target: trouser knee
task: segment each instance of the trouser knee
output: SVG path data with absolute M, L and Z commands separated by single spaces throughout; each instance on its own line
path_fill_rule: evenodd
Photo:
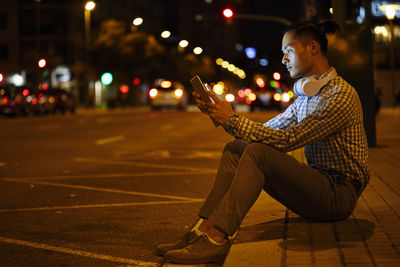
M 244 154 L 248 155 L 253 161 L 261 163 L 265 163 L 265 160 L 267 160 L 267 156 L 272 153 L 269 153 L 269 151 L 274 149 L 268 145 L 261 143 L 250 143 L 246 148 L 244 152 Z
M 237 154 L 241 155 L 245 149 L 248 144 L 248 143 L 239 139 L 235 139 L 231 141 L 230 141 L 226 144 L 222 153 L 229 152 L 232 154 Z

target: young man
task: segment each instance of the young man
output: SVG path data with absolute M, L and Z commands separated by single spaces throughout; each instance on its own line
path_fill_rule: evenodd
M 213 187 L 199 213 L 200 218 L 192 230 L 188 232 L 175 244 L 160 245 L 156 251 L 170 261 L 187 264 L 223 261 L 230 247 L 229 237 L 237 231 L 242 220 L 263 190 L 284 205 L 304 218 L 325 221 L 343 220 L 347 218 L 355 208 L 357 199 L 369 180 L 369 173 L 367 165 L 367 155 L 368 149 L 363 124 L 363 113 L 357 92 L 342 78 L 336 75 L 335 69 L 331 67 L 326 57 L 327 47 L 327 40 L 323 30 L 328 24 L 317 25 L 309 21 L 293 24 L 286 32 L 282 41 L 283 62 L 292 77 L 299 79 L 294 88 L 298 98 L 283 113 L 263 124 L 257 123 L 234 113 L 229 103 L 221 100 L 213 93 L 207 92 L 215 100 L 215 104 L 206 104 L 194 93 L 198 107 L 204 112 L 216 120 L 230 134 L 235 137 L 224 149 Z M 303 146 L 308 165 L 300 163 L 284 152 L 296 149 Z

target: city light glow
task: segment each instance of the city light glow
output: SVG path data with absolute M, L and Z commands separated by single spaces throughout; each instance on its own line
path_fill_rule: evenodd
M 260 88 L 264 88 L 265 87 L 265 83 L 263 79 L 262 78 L 258 78 L 256 79 L 256 83 Z
M 11 76 L 10 81 L 12 83 L 16 86 L 22 86 L 24 83 L 24 79 L 22 75 L 18 74 L 13 74 L 15 75 Z
M 152 88 L 149 92 L 149 94 L 150 98 L 154 99 L 157 95 L 158 94 L 158 90 L 156 88 Z
M 182 40 L 179 42 L 179 46 L 183 48 L 187 47 L 189 44 L 190 43 L 186 40 Z
M 113 80 L 113 78 L 112 74 L 107 72 L 108 73 L 104 73 L 101 77 L 101 80 L 102 84 L 107 85 L 111 84 Z
M 253 47 L 247 47 L 245 50 L 245 52 L 246 56 L 250 59 L 254 59 L 256 56 L 257 52 L 255 48 Z
M 388 20 L 393 20 L 395 16 L 396 11 L 393 5 L 388 5 L 387 7 L 386 5 L 385 12 L 386 16 Z
M 276 80 L 280 80 L 281 78 L 281 74 L 277 72 L 274 72 L 273 74 L 273 78 Z
M 180 99 L 183 95 L 183 90 L 179 88 L 177 88 L 174 92 L 174 96 L 175 98 Z
M 224 91 L 224 86 L 221 84 L 217 84 L 213 86 L 213 89 L 214 93 L 218 95 L 222 95 Z
M 120 88 L 120 92 L 124 94 L 127 94 L 129 91 L 129 86 L 127 85 L 121 85 Z
M 223 68 L 228 68 L 229 64 L 229 62 L 227 61 L 223 61 L 221 65 Z
M 233 15 L 233 11 L 231 9 L 227 8 L 223 10 L 223 16 L 226 18 L 231 18 Z
M 281 94 L 277 93 L 276 92 L 273 96 L 274 100 L 278 102 L 281 101 L 282 97 Z
M 282 101 L 285 102 L 289 102 L 290 100 L 290 95 L 286 92 L 282 94 Z
M 249 100 L 253 102 L 254 101 L 255 101 L 257 97 L 256 94 L 252 93 L 250 93 L 248 97 Z
M 39 60 L 38 63 L 39 68 L 43 68 L 47 65 L 47 61 L 46 60 L 42 58 L 42 59 Z
M 217 58 L 216 60 L 216 64 L 219 65 L 221 65 L 224 60 L 221 58 Z
M 88 1 L 85 6 L 85 9 L 89 11 L 93 10 L 95 7 L 95 2 L 91 1 Z
M 172 85 L 171 81 L 162 81 L 160 86 L 163 88 L 170 88 Z
M 138 26 L 142 24 L 143 23 L 143 19 L 140 17 L 136 18 L 135 18 L 132 23 L 133 25 Z
M 165 38 L 169 38 L 171 36 L 171 32 L 166 30 L 161 33 L 161 37 L 167 39 Z
M 229 93 L 230 94 L 226 94 L 225 99 L 227 102 L 233 102 L 235 100 L 235 96 L 233 94 Z
M 269 61 L 267 59 L 263 58 L 262 59 L 261 58 L 259 62 L 261 66 L 268 66 L 269 65 Z
M 193 50 L 193 52 L 197 55 L 201 54 L 203 51 L 204 50 L 200 47 L 195 47 Z

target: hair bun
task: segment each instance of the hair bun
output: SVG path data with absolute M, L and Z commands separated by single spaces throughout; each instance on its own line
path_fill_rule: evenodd
M 321 31 L 325 34 L 329 33 L 333 34 L 334 33 L 338 30 L 340 30 L 340 26 L 335 22 L 331 20 L 325 20 L 327 21 L 322 21 L 318 23 L 317 24 Z

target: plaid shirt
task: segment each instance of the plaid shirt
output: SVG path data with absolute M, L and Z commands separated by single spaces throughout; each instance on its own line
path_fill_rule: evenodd
M 369 181 L 369 172 L 367 164 L 368 148 L 363 123 L 363 114 L 359 97 L 354 88 L 341 77 L 337 76 L 326 84 L 314 97 L 300 96 L 281 114 L 263 124 L 255 122 L 243 117 L 240 123 L 236 129 L 226 129 L 226 131 L 235 137 L 251 142 L 261 142 L 269 145 L 280 151 L 285 152 L 303 147 L 308 165 L 335 177 L 342 177 L 348 180 L 357 179 L 361 184 L 361 191 Z M 335 68 L 331 69 L 319 78 L 323 78 Z

